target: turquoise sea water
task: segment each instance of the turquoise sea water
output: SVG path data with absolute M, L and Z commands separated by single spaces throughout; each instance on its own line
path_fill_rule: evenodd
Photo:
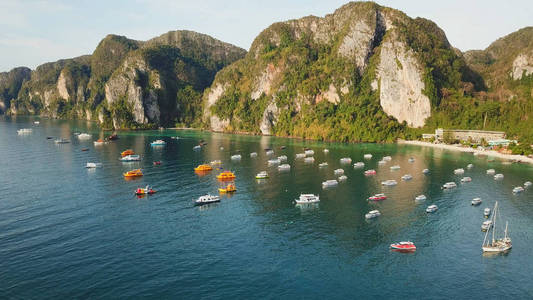
M 278 138 L 216 134 L 193 131 L 163 131 L 119 132 L 120 140 L 96 148 L 91 141 L 103 136 L 94 124 L 82 122 L 41 120 L 38 126 L 30 118 L 4 119 L 0 120 L 0 298 L 280 298 L 460 298 L 533 298 L 533 261 L 529 254 L 533 244 L 533 189 L 516 196 L 511 193 L 513 187 L 533 178 L 533 168 L 528 165 L 506 164 L 467 154 L 406 145 L 320 143 Z M 506 255 L 485 256 L 481 254 L 483 209 L 498 200 L 503 221 L 508 220 L 514 248 Z M 235 171 L 237 194 L 223 197 L 221 203 L 200 207 L 193 206 L 192 199 L 204 194 L 217 192 L 216 170 L 203 177 L 193 173 L 194 166 L 220 158 L 224 168 Z M 276 168 L 267 166 L 264 148 L 273 148 L 276 156 L 288 155 L 291 172 L 279 173 Z M 321 201 L 317 207 L 299 208 L 293 203 L 300 193 L 320 194 Z M 323 190 L 320 182 L 334 178 L 333 170 L 342 167 L 349 179 L 335 188 Z M 409 254 L 390 252 L 389 244 L 409 239 L 417 245 L 417 252 Z M 123 163 L 118 160 L 120 152 L 130 147 L 144 158 L 141 162 Z M 315 151 L 315 164 L 307 164 L 294 157 L 307 146 Z M 150 184 L 159 192 L 152 196 L 137 199 L 133 189 Z M 125 181 L 121 173 L 134 168 L 142 168 L 145 176 L 136 180 Z M 453 170 L 462 166 L 473 179 L 471 183 L 461 185 Z M 342 166 L 338 160 L 350 156 L 354 162 L 365 161 L 364 169 Z M 387 193 L 388 200 L 370 204 L 365 198 L 379 192 Z M 505 180 L 496 181 L 484 173 L 490 167 L 505 175 Z M 75 139 L 73 132 L 90 132 L 94 139 L 85 142 Z M 456 180 L 459 188 L 449 191 L 440 190 L 441 184 Z M 253 176 L 261 170 L 269 171 L 270 178 L 259 183 Z M 378 208 L 383 215 L 368 222 L 364 214 Z M 148 143 L 160 137 L 168 142 L 165 147 L 153 148 Z M 57 145 L 46 136 L 69 138 L 72 143 Z M 439 211 L 428 215 L 424 210 L 429 204 L 438 204 Z M 33 134 L 18 136 L 16 129 L 33 127 Z M 380 181 L 396 178 L 396 187 L 382 187 Z M 392 161 L 379 167 L 377 161 L 386 154 L 392 156 Z M 85 169 L 86 162 L 101 162 L 103 168 Z M 196 153 L 191 149 L 203 139 L 208 144 Z M 378 170 L 375 176 L 365 177 L 362 170 L 370 168 Z M 428 200 L 416 204 L 414 196 L 425 193 Z M 473 208 L 469 201 L 480 196 L 484 202 Z M 230 155 L 242 153 L 241 162 L 231 162 Z M 407 183 L 399 178 L 406 173 L 414 176 Z M 329 162 L 328 168 L 318 169 L 318 162 Z M 372 160 L 362 160 L 365 153 L 373 153 Z M 248 157 L 252 151 L 260 153 L 256 159 Z M 401 170 L 391 171 L 389 166 L 401 165 Z M 422 175 L 423 168 L 431 169 L 431 174 Z M 472 170 L 465 169 L 468 163 L 475 164 Z M 151 163 L 157 160 L 163 162 L 158 167 Z

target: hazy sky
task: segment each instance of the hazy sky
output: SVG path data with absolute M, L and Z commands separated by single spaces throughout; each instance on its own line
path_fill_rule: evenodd
M 274 22 L 310 15 L 325 16 L 348 1 L 334 0 L 270 0 L 266 1 L 224 0 L 105 0 L 72 0 L 68 1 L 50 0 L 0 0 L 0 71 L 6 71 L 17 66 L 27 66 L 33 68 L 42 63 L 91 53 L 102 38 L 109 33 L 123 35 L 134 39 L 145 40 L 171 30 L 184 29 L 197 31 L 248 49 L 254 38 L 265 28 Z M 377 0 L 379 4 L 401 10 L 413 17 L 423 17 L 433 20 L 445 31 L 451 44 L 462 50 L 483 49 L 496 39 L 523 27 L 533 25 L 533 0 L 473 0 L 443 0 L 439 1 L 423 0 Z

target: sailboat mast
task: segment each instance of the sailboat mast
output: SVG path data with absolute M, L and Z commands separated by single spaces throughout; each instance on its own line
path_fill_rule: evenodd
M 495 242 L 495 234 L 496 226 L 497 210 L 498 203 L 496 200 L 494 211 L 493 221 L 492 228 L 493 229 L 492 236 L 492 244 L 496 243 Z
M 508 228 L 508 221 L 506 221 L 505 234 L 504 239 L 507 240 L 507 236 L 508 230 L 507 232 Z

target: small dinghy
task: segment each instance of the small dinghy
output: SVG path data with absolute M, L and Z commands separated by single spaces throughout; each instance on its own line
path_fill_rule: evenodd
M 162 146 L 166 145 L 166 142 L 163 140 L 160 139 L 156 140 L 150 143 L 151 146 Z
M 382 160 L 387 161 L 391 161 L 392 159 L 392 157 L 390 156 L 384 156 L 382 159 Z
M 305 158 L 305 153 L 297 153 L 295 156 L 296 160 L 297 159 Z
M 438 210 L 438 206 L 436 205 L 431 205 L 427 207 L 426 210 L 427 213 L 432 213 Z
M 325 148 L 327 149 L 325 149 L 322 151 L 326 154 L 329 153 L 329 149 Z
M 151 195 L 156 193 L 156 191 L 152 189 L 148 184 L 145 188 L 137 188 L 135 191 L 135 195 L 141 196 L 144 195 Z
M 408 162 L 412 163 L 416 160 L 412 157 L 408 159 Z
M 140 155 L 137 155 L 133 154 L 131 155 L 127 155 L 123 157 L 119 158 L 119 160 L 124 161 L 139 161 L 141 160 Z
M 284 155 L 280 156 L 277 158 L 280 162 L 286 162 L 288 159 L 288 157 Z
M 370 219 L 375 218 L 381 215 L 382 214 L 378 211 L 380 210 L 373 210 L 364 215 L 366 219 Z

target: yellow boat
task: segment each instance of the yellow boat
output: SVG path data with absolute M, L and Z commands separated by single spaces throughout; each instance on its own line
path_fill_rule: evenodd
M 130 155 L 134 155 L 135 154 L 133 150 L 129 149 L 126 150 L 121 153 L 122 158 L 123 157 Z
M 219 192 L 224 193 L 231 193 L 236 191 L 236 186 L 233 184 L 229 184 L 224 188 L 219 188 Z
M 132 170 L 122 174 L 126 178 L 138 177 L 143 176 L 141 169 L 134 169 L 136 170 Z
M 194 170 L 198 172 L 211 171 L 212 169 L 212 167 L 210 165 L 206 164 L 202 164 L 198 166 L 194 169 Z
M 225 171 L 217 175 L 217 179 L 222 180 L 232 180 L 236 177 L 234 173 L 230 171 Z

